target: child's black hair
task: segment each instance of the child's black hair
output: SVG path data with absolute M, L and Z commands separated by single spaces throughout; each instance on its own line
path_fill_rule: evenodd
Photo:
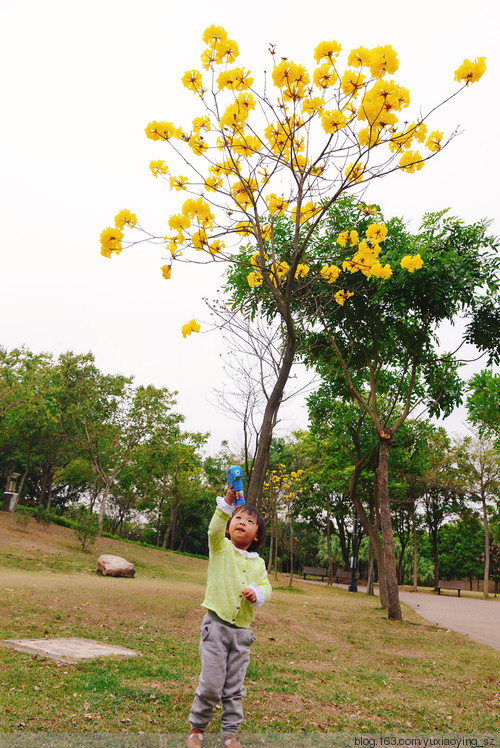
M 246 504 L 236 508 L 231 516 L 228 520 L 226 526 L 226 531 L 225 536 L 229 539 L 229 525 L 233 516 L 239 512 L 243 512 L 256 519 L 258 527 L 256 538 L 246 550 L 250 552 L 255 552 L 265 544 L 266 536 L 266 525 L 263 515 L 254 507 Z

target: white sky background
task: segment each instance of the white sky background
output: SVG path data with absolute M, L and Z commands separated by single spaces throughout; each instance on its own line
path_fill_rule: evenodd
M 465 58 L 486 57 L 487 75 L 434 115 L 429 128 L 452 132 L 458 124 L 464 133 L 417 174 L 396 174 L 372 185 L 365 199 L 381 204 L 386 216 L 402 215 L 415 231 L 424 212 L 448 207 L 465 221 L 494 218 L 493 233 L 499 233 L 498 187 L 499 153 L 498 143 L 500 59 L 498 36 L 500 14 L 498 0 L 478 0 L 474 7 L 463 0 L 422 0 L 418 3 L 322 1 L 269 3 L 259 0 L 250 3 L 155 0 L 43 0 L 0 0 L 0 54 L 3 114 L 0 119 L 2 281 L 0 323 L 0 343 L 8 348 L 24 345 L 37 352 L 92 351 L 103 372 L 133 374 L 137 382 L 179 390 L 178 409 L 186 415 L 186 429 L 213 432 L 209 450 L 215 451 L 225 437 L 235 449 L 239 441 L 239 427 L 207 401 L 222 379 L 221 344 L 216 333 L 193 335 L 184 341 L 179 328 L 190 319 L 210 320 L 201 296 L 215 296 L 220 267 L 196 267 L 176 264 L 170 282 L 161 278 L 162 251 L 145 244 L 107 260 L 100 255 L 99 235 L 120 209 L 130 208 L 153 234 L 166 234 L 168 217 L 179 209 L 183 197 L 150 174 L 150 160 L 169 157 L 167 145 L 147 140 L 143 128 L 153 119 L 187 125 L 201 111 L 198 98 L 184 88 L 180 80 L 186 69 L 201 68 L 202 32 L 209 24 L 223 25 L 241 49 L 237 65 L 251 69 L 257 86 L 271 66 L 268 43 L 277 44 L 277 53 L 313 69 L 313 50 L 320 41 L 337 40 L 347 54 L 353 47 L 391 44 L 399 55 L 400 67 L 394 78 L 411 91 L 410 119 L 431 108 L 457 89 L 453 73 Z M 305 407 L 294 400 L 285 423 L 289 429 L 307 425 Z M 447 425 L 457 429 L 464 417 L 461 410 Z

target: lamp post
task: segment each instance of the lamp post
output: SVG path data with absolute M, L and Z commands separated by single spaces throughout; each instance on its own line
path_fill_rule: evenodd
M 356 574 L 357 562 L 357 552 L 356 548 L 357 544 L 358 522 L 358 516 L 356 508 L 354 511 L 354 519 L 353 542 L 353 552 L 351 564 L 351 582 L 348 588 L 348 591 L 357 592 Z

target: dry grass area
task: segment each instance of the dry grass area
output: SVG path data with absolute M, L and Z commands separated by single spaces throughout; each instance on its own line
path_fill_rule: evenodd
M 0 732 L 184 732 L 199 670 L 198 644 L 207 561 L 101 539 L 89 555 L 81 552 L 71 530 L 53 526 L 46 529 L 32 521 L 27 532 L 18 532 L 14 519 L 0 513 L 0 638 L 81 636 L 134 648 L 142 656 L 127 660 L 103 659 L 76 665 L 67 665 L 0 647 Z M 500 652 L 428 623 L 405 606 L 405 622 L 388 621 L 376 598 L 297 581 L 291 591 L 284 577 L 274 582 L 273 598 L 256 616 L 254 631 L 257 637 L 248 674 L 244 730 L 248 732 L 438 732 L 485 733 L 498 731 Z M 98 554 L 105 552 L 124 556 L 136 564 L 137 572 L 135 579 L 100 578 L 93 573 Z M 216 717 L 210 730 L 220 729 Z

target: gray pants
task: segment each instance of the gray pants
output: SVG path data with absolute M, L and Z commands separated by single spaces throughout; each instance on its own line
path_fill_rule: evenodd
M 246 692 L 244 681 L 249 662 L 249 649 L 255 638 L 250 629 L 232 627 L 218 621 L 208 613 L 203 620 L 201 629 L 200 654 L 202 670 L 189 717 L 191 728 L 204 731 L 212 716 L 214 708 L 218 702 L 222 702 L 221 726 L 223 734 L 237 733 L 243 719 L 242 699 Z

